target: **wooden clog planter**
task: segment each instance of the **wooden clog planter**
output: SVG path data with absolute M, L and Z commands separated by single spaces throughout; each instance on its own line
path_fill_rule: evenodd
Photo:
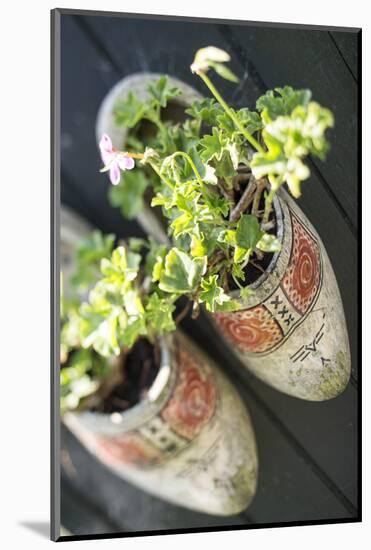
M 340 394 L 348 383 L 351 369 L 349 343 L 341 297 L 331 264 L 321 239 L 302 211 L 286 192 L 281 190 L 275 201 L 278 236 L 281 240 L 282 250 L 275 254 L 265 273 L 251 285 L 255 292 L 240 312 L 211 314 L 214 324 L 234 353 L 238 355 L 245 367 L 266 383 L 283 392 L 299 398 L 316 401 L 327 400 Z M 116 147 L 123 148 L 128 129 L 115 126 L 112 109 L 119 98 L 124 98 L 131 91 L 142 100 L 148 99 L 147 84 L 157 79 L 159 75 L 144 73 L 126 77 L 115 86 L 104 100 L 98 114 L 96 129 L 97 141 L 103 133 L 108 133 Z M 150 205 L 146 205 L 137 220 L 148 233 L 160 241 L 167 242 L 166 231 L 151 210 Z M 186 106 L 202 96 L 188 85 L 170 76 L 170 83 L 180 88 L 183 94 L 172 100 Z
M 140 488 L 168 501 L 194 510 L 217 515 L 230 515 L 238 513 L 247 507 L 255 494 L 257 479 L 257 460 L 255 440 L 250 418 L 237 392 L 218 368 L 202 355 L 188 340 L 178 334 L 161 341 L 162 356 L 161 367 L 146 399 L 127 411 L 120 413 L 105 414 L 93 412 L 67 413 L 64 418 L 65 424 L 94 455 L 119 476 Z
M 89 411 L 68 411 L 62 417 L 63 422 L 89 451 L 116 474 L 138 487 L 170 502 L 205 513 L 228 516 L 238 513 L 249 505 L 256 491 L 258 463 L 254 432 L 249 415 L 238 393 L 217 366 L 180 332 L 163 338 L 160 342 L 161 360 L 159 371 L 145 398 L 136 405 L 122 412 L 104 413 Z M 61 269 L 71 268 L 73 247 L 86 232 L 89 226 L 76 214 L 62 207 L 61 220 L 61 247 L 66 251 L 61 257 Z
M 252 286 L 254 292 L 241 311 L 229 313 L 217 313 L 211 316 L 215 325 L 230 347 L 239 357 L 245 366 L 266 383 L 287 394 L 304 399 L 318 401 L 329 399 L 338 396 L 347 385 L 351 369 L 349 344 L 343 308 L 337 282 L 329 259 L 321 239 L 301 210 L 285 191 L 281 191 L 275 202 L 276 217 L 278 225 L 278 236 L 281 242 L 281 251 L 275 254 L 265 273 Z M 238 299 L 238 291 L 234 297 Z

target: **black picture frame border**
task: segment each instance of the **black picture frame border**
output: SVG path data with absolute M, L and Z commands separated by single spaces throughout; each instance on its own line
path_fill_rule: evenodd
M 59 232 L 60 224 L 60 182 L 61 162 L 60 155 L 61 119 L 61 36 L 61 10 L 55 8 L 51 13 L 51 27 L 50 70 L 51 74 L 50 129 L 51 162 L 50 167 L 51 184 L 50 195 L 51 200 L 50 207 L 50 256 L 51 260 L 50 283 L 50 294 L 51 310 L 50 314 L 51 330 L 50 337 L 51 369 L 50 446 L 51 462 L 50 466 L 51 478 L 50 503 L 50 538 L 54 541 L 61 540 L 60 532 L 61 524 L 60 520 L 61 498 L 61 466 L 60 459 L 61 439 L 60 422 L 61 424 L 59 399 L 60 391 L 59 369 L 60 367 L 58 350 L 60 346 L 60 240 Z
M 142 537 L 147 536 L 245 530 L 284 527 L 357 523 L 362 521 L 362 368 L 359 369 L 359 385 L 357 410 L 358 424 L 358 457 L 358 488 L 357 517 L 353 518 L 260 523 L 256 524 L 229 526 L 157 530 L 79 535 L 60 535 L 61 470 L 60 457 L 60 408 L 59 397 L 60 393 L 59 374 L 60 316 L 60 252 L 59 239 L 60 217 L 60 184 L 61 162 L 60 148 L 61 124 L 61 15 L 79 15 L 103 17 L 117 17 L 131 19 L 140 19 L 225 24 L 271 28 L 314 30 L 357 33 L 358 95 L 357 119 L 358 123 L 358 179 L 357 184 L 358 196 L 357 215 L 361 226 L 357 242 L 358 265 L 357 278 L 358 287 L 356 299 L 358 306 L 358 344 L 360 352 L 360 364 L 362 364 L 362 184 L 362 28 L 307 24 L 280 23 L 182 16 L 61 8 L 51 10 L 50 37 L 51 65 L 50 123 L 51 161 L 50 247 L 51 267 L 50 273 L 51 329 L 50 335 L 51 363 L 50 432 L 51 487 L 50 496 L 50 539 L 56 542 L 103 539 Z

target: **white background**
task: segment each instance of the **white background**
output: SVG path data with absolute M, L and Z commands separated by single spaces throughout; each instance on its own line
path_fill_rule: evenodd
M 65 2 L 6 0 L 2 3 L 0 25 L 1 54 L 0 115 L 1 166 L 0 329 L 1 355 L 0 388 L 1 426 L 0 461 L 0 545 L 7 549 L 18 548 L 36 549 L 55 544 L 23 525 L 29 522 L 47 523 L 49 516 L 49 274 L 50 267 L 49 244 L 49 163 L 50 45 L 49 10 L 56 7 L 151 13 L 267 21 L 363 27 L 363 61 L 364 99 L 371 99 L 370 78 L 370 17 L 366 14 L 367 2 L 358 0 L 343 3 L 320 0 L 300 1 L 270 0 L 251 2 L 203 0 L 187 0 L 183 2 L 136 0 L 133 4 L 113 0 Z M 286 528 L 141 538 L 71 542 L 69 548 L 123 547 L 128 548 L 170 548 L 175 544 L 180 550 L 191 545 L 197 548 L 206 545 L 240 548 L 251 547 L 298 548 L 304 550 L 315 545 L 321 549 L 330 546 L 337 550 L 354 546 L 362 549 L 370 546 L 366 542 L 367 533 L 370 540 L 370 438 L 367 434 L 370 415 L 370 400 L 367 395 L 370 384 L 369 366 L 366 360 L 363 371 L 364 407 L 364 524 Z M 363 142 L 364 170 L 363 206 L 365 211 L 364 247 L 369 249 L 370 215 L 366 208 L 370 200 L 370 136 Z M 370 102 L 363 101 L 363 128 L 366 135 L 370 119 Z M 370 310 L 370 295 L 366 287 L 363 299 L 363 312 Z M 364 339 L 367 346 L 370 321 L 364 312 Z M 366 256 L 364 263 L 364 271 L 371 267 Z

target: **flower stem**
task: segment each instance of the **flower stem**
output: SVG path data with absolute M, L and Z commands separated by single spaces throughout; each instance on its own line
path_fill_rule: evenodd
M 256 187 L 256 182 L 255 178 L 251 175 L 249 182 L 244 191 L 239 201 L 230 213 L 230 222 L 234 222 L 238 221 L 240 217 L 246 210 L 250 204 L 253 200 Z
M 122 154 L 128 157 L 136 159 L 142 159 L 144 158 L 144 154 L 140 153 L 128 152 L 122 152 Z
M 197 73 L 201 78 L 209 89 L 216 99 L 221 105 L 248 142 L 259 152 L 263 154 L 264 150 L 260 144 L 244 127 L 240 122 L 231 109 L 220 94 L 212 82 L 207 75 L 207 74 L 202 71 L 198 71 Z

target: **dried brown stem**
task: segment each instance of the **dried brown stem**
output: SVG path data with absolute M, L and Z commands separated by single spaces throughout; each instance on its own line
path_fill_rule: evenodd
M 263 223 L 261 225 L 261 229 L 264 231 L 268 231 L 274 228 L 275 227 L 275 223 L 274 220 L 270 220 L 269 222 Z
M 254 251 L 257 258 L 257 259 L 261 261 L 263 259 L 264 255 L 264 253 L 258 249 L 254 249 L 256 250 Z
M 256 191 L 253 202 L 252 209 L 252 214 L 256 216 L 259 216 L 259 206 L 262 193 L 266 186 L 266 181 L 263 179 L 261 179 L 256 181 L 257 187 L 256 186 Z
M 243 173 L 241 174 L 237 174 L 237 175 L 233 177 L 232 182 L 233 187 L 236 191 L 240 191 L 241 185 L 241 183 L 243 183 L 249 180 L 250 178 L 250 174 L 248 173 Z
M 209 265 L 208 267 L 209 271 L 220 261 L 226 257 L 225 252 L 221 250 L 217 250 L 219 251 L 216 251 L 209 263 Z
M 263 266 L 261 266 L 253 261 L 254 260 L 250 260 L 250 263 L 256 268 L 263 273 L 265 272 L 263 268 L 261 267 Z
M 233 209 L 230 214 L 230 221 L 233 222 L 237 221 L 240 217 L 246 210 L 253 200 L 256 187 L 255 179 L 251 175 L 249 182 L 244 191 L 237 205 Z

